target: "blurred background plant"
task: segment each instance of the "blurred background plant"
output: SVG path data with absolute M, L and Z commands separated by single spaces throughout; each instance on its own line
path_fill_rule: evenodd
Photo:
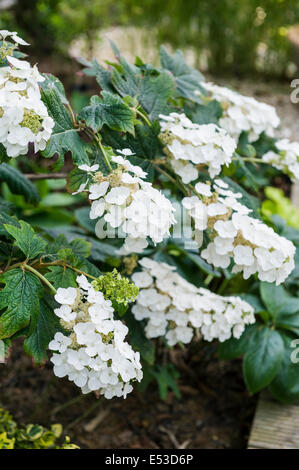
M 269 218 L 273 215 L 278 215 L 286 221 L 289 226 L 299 229 L 299 212 L 298 208 L 293 205 L 289 198 L 286 197 L 281 189 L 267 186 L 264 190 L 265 196 L 267 198 L 263 201 L 261 211 L 263 216 Z
M 243 0 L 239 2 L 232 0 L 185 0 L 145 0 L 141 3 L 134 0 L 86 0 L 83 5 L 80 0 L 0 0 L 0 27 L 18 30 L 32 45 L 31 51 L 39 61 L 55 56 L 56 60 L 67 60 L 69 50 L 74 42 L 80 40 L 80 50 L 89 58 L 97 54 L 101 48 L 99 40 L 106 36 L 110 37 L 121 31 L 121 39 L 131 43 L 131 47 L 142 47 L 149 52 L 157 49 L 157 45 L 166 44 L 173 49 L 179 47 L 189 54 L 190 61 L 204 70 L 218 75 L 231 74 L 240 77 L 259 74 L 285 78 L 295 74 L 299 60 L 299 36 L 297 24 L 299 20 L 299 3 L 295 0 Z

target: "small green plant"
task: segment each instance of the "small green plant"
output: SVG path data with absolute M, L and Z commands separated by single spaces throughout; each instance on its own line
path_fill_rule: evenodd
M 63 430 L 62 426 L 59 424 L 54 424 L 48 429 L 40 425 L 34 424 L 29 424 L 23 427 L 19 426 L 13 419 L 12 415 L 7 411 L 0 407 L 0 449 L 78 449 L 78 446 L 70 442 L 70 439 L 67 435 L 63 440 L 61 439 Z

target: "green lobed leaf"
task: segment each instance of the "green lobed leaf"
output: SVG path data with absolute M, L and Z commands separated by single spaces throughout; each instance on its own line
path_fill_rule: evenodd
M 67 181 L 67 190 L 71 193 L 78 191 L 79 187 L 83 184 L 88 183 L 91 181 L 91 176 L 86 172 L 78 168 L 74 168 L 69 174 L 68 172 Z
M 57 93 L 60 99 L 63 104 L 68 104 L 69 102 L 66 96 L 63 84 L 62 83 L 58 78 L 53 75 L 49 73 L 43 74 L 45 78 L 45 80 L 41 83 L 41 87 L 46 90 L 48 89 L 49 90 L 54 89 Z
M 42 364 L 47 359 L 47 355 L 46 351 L 48 347 L 49 343 L 54 337 L 56 332 L 63 330 L 60 325 L 59 319 L 54 313 L 52 308 L 48 305 L 44 299 L 41 299 L 40 304 L 40 308 L 39 312 L 36 326 L 34 330 L 29 337 L 25 339 L 24 344 L 24 350 L 27 355 L 32 356 L 35 363 L 38 364 Z M 60 286 L 63 287 L 69 287 L 67 286 Z
M 1 282 L 5 283 L 5 287 L 0 292 L 0 309 L 6 309 L 0 317 L 0 339 L 7 338 L 28 325 L 32 316 L 37 315 L 39 308 L 39 297 L 42 295 L 43 289 L 39 279 L 35 275 L 20 268 L 15 268 L 4 273 L 0 278 Z
M 98 277 L 103 274 L 102 273 L 99 268 L 92 263 L 87 259 L 83 258 L 81 258 L 75 267 L 80 270 L 94 277 Z
M 92 243 L 86 240 L 79 238 L 75 238 L 77 239 L 73 239 L 70 243 L 70 246 L 75 255 L 85 258 L 89 257 L 91 253 L 91 251 Z
M 160 132 L 160 126 L 158 122 L 154 122 L 151 127 L 145 124 L 136 123 L 135 128 L 135 137 L 129 134 L 121 135 L 108 129 L 104 129 L 102 134 L 104 143 L 115 149 L 128 148 L 139 158 L 150 160 L 161 157 L 163 154 L 161 143 L 159 141 L 158 136 Z
M 41 154 L 46 158 L 50 158 L 56 155 L 58 156 L 59 166 L 62 166 L 64 160 L 64 156 L 67 152 L 71 152 L 73 160 L 77 165 L 84 164 L 89 164 L 89 161 L 87 153 L 88 145 L 83 141 L 79 135 L 78 130 L 74 128 L 70 114 L 66 109 L 59 93 L 54 86 L 47 86 L 47 83 L 42 90 L 42 98 L 48 110 L 49 114 L 54 119 L 55 125 L 51 137 L 46 148 Z
M 25 254 L 27 259 L 31 259 L 35 258 L 39 254 L 43 253 L 47 245 L 46 241 L 36 234 L 31 226 L 25 222 L 21 220 L 19 222 L 20 228 L 13 225 L 4 224 L 4 226 L 7 231 L 15 240 L 15 245 Z
M 162 66 L 167 70 L 172 73 L 175 78 L 176 83 L 177 87 L 177 92 L 181 97 L 186 98 L 198 103 L 201 103 L 201 98 L 193 92 L 200 90 L 205 95 L 205 91 L 201 88 L 200 82 L 204 80 L 203 75 L 197 70 L 186 63 L 183 53 L 179 50 L 176 51 L 174 55 L 170 55 L 162 45 L 160 51 L 160 57 Z
M 112 72 L 112 81 L 113 85 L 119 94 L 123 97 L 127 96 L 136 97 L 139 103 L 148 114 L 150 119 L 154 120 L 158 118 L 159 114 L 169 114 L 173 108 L 170 104 L 170 99 L 173 93 L 175 86 L 175 81 L 169 72 L 161 70 L 159 74 L 152 74 L 152 70 L 142 70 L 134 65 L 130 64 L 122 57 L 120 57 L 121 71 L 120 73 L 115 67 Z
M 16 194 L 23 195 L 27 202 L 37 204 L 40 200 L 40 196 L 35 186 L 20 172 L 16 169 L 5 163 L 0 164 L 0 182 L 6 182 L 8 186 L 12 193 Z
M 4 226 L 5 224 L 9 224 L 14 226 L 19 227 L 19 224 L 16 218 L 9 215 L 5 212 L 1 211 L 0 214 L 0 235 L 3 235 L 7 237 L 8 233 Z
M 134 120 L 135 116 L 133 111 L 119 96 L 106 91 L 102 91 L 102 99 L 95 95 L 91 99 L 91 104 L 83 108 L 78 117 L 79 120 L 85 121 L 87 125 L 97 132 L 106 124 L 111 129 L 124 132 L 128 132 L 134 135 Z
M 66 267 L 60 266 L 50 266 L 49 268 L 49 272 L 45 274 L 46 279 L 51 282 L 56 289 L 60 287 L 64 288 L 71 287 L 77 287 L 76 278 L 78 274 L 71 269 Z
M 4 199 L 0 197 L 0 212 L 4 212 L 8 214 L 12 213 L 14 208 L 14 206 L 11 202 L 7 201 Z
M 213 100 L 204 105 L 196 105 L 193 109 L 185 105 L 184 109 L 187 115 L 191 118 L 192 122 L 202 125 L 203 124 L 208 124 L 212 123 L 217 124 L 219 120 L 222 115 L 222 108 L 219 102 L 215 100 Z

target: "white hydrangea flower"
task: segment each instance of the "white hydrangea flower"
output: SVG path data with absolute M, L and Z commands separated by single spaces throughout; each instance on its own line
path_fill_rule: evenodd
M 274 129 L 278 127 L 280 120 L 273 106 L 260 102 L 251 97 L 244 96 L 236 92 L 225 87 L 218 86 L 212 83 L 202 82 L 201 84 L 206 90 L 210 92 L 212 98 L 220 102 L 223 110 L 223 114 L 219 121 L 220 126 L 227 130 L 228 133 L 238 141 L 240 135 L 242 131 L 248 132 L 249 142 L 255 142 L 263 132 L 270 137 L 274 137 Z M 196 94 L 202 94 L 199 90 Z
M 6 30 L 0 30 L 0 40 L 2 41 L 6 41 L 6 40 L 15 42 L 18 45 L 29 45 L 29 44 L 19 37 L 17 32 L 13 32 Z
M 272 165 L 286 174 L 291 178 L 293 182 L 299 181 L 299 142 L 291 142 L 287 139 L 281 139 L 276 142 L 275 145 L 277 149 L 277 152 L 269 151 L 262 156 L 262 160 Z
M 49 343 L 49 347 L 51 350 L 55 350 L 61 352 L 59 353 L 64 353 L 70 345 L 72 342 L 72 340 L 68 337 L 59 332 L 58 331 L 55 335 L 53 340 Z
M 133 273 L 132 280 L 140 289 L 136 302 L 131 309 L 137 321 L 146 320 L 145 333 L 148 338 L 155 338 L 164 336 L 169 346 L 173 346 L 180 342 L 185 344 L 190 342 L 194 336 L 195 330 L 199 330 L 204 339 L 210 341 L 214 339 L 224 341 L 232 337 L 239 338 L 248 324 L 255 323 L 254 310 L 249 304 L 238 297 L 221 297 L 205 289 L 199 288 L 188 282 L 177 273 L 174 266 L 155 261 L 149 258 L 142 258 L 139 262 L 142 267 L 142 271 Z
M 75 303 L 78 293 L 77 289 L 72 287 L 67 287 L 69 288 L 58 288 L 56 293 L 54 297 L 56 301 L 62 305 L 72 305 Z
M 229 166 L 236 147 L 236 143 L 228 134 L 225 130 L 214 124 L 207 124 L 201 125 L 194 123 L 183 114 L 172 113 L 168 116 L 160 115 L 160 121 L 161 131 L 160 138 L 165 147 L 165 152 L 171 157 L 170 162 L 173 168 L 174 172 L 180 176 L 185 184 L 197 179 L 198 175 L 197 165 L 208 165 L 209 174 L 212 178 L 219 174 L 223 165 Z
M 91 166 L 84 164 L 80 165 L 77 167 L 83 171 L 88 172 L 93 172 L 98 170 L 99 168 L 99 164 L 95 164 Z
M 123 246 L 119 249 L 119 254 L 141 253 L 148 245 L 147 239 L 150 238 L 155 244 L 161 242 L 164 238 L 169 236 L 170 227 L 175 223 L 174 213 L 175 209 L 167 198 L 158 190 L 153 188 L 152 184 L 143 180 L 147 174 L 139 167 L 132 164 L 123 157 L 133 155 L 129 149 L 118 150 L 122 155 L 112 157 L 112 161 L 118 164 L 118 168 L 106 177 L 99 173 L 95 173 L 92 184 L 88 187 L 89 198 L 92 202 L 90 213 L 90 219 L 98 219 L 95 229 L 96 235 L 100 238 L 104 238 L 110 235 L 110 229 L 117 229 L 125 240 Z
M 7 56 L 10 67 L 4 67 L 0 68 L 0 142 L 5 148 L 8 156 L 14 158 L 20 155 L 28 154 L 28 145 L 32 142 L 34 149 L 34 153 L 45 149 L 47 143 L 50 138 L 54 124 L 53 119 L 48 115 L 48 111 L 45 105 L 42 101 L 39 87 L 39 83 L 44 81 L 44 77 L 40 75 L 36 66 L 32 67 L 28 62 Z
M 134 351 L 130 345 L 124 340 L 129 330 L 120 320 L 115 320 L 111 301 L 105 299 L 103 293 L 94 289 L 85 276 L 81 275 L 77 277 L 78 288 L 59 288 L 54 298 L 61 306 L 54 310 L 64 328 L 69 331 L 70 335 L 66 336 L 59 332 L 55 336 L 49 345 L 49 349 L 56 351 L 50 359 L 54 365 L 54 374 L 59 377 L 66 377 L 81 388 L 82 393 L 88 393 L 94 390 L 110 399 L 116 396 L 125 398 L 133 389 L 131 383 L 136 380 L 141 381 L 143 375 L 141 366 L 139 353 Z
M 217 267 L 226 268 L 233 262 L 233 272 L 242 272 L 245 279 L 256 273 L 261 281 L 276 282 L 277 286 L 285 280 L 294 268 L 295 247 L 292 242 L 276 234 L 273 229 L 259 220 L 249 216 L 250 210 L 238 201 L 242 194 L 232 192 L 223 181 L 217 179 L 210 186 L 210 194 L 206 185 L 196 185 L 198 196 L 187 197 L 183 199 L 182 203 L 193 220 L 195 230 L 199 233 L 209 228 L 211 241 L 205 249 L 201 251 L 201 256 L 209 263 Z M 199 237 L 200 241 L 197 246 L 201 247 L 202 237 Z

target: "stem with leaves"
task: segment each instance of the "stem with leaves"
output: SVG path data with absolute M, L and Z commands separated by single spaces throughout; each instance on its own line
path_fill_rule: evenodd
M 94 138 L 96 141 L 99 147 L 104 158 L 105 162 L 108 167 L 111 173 L 113 170 L 107 155 L 103 146 L 101 140 L 98 135 L 94 134 Z
M 150 121 L 142 112 L 137 109 L 134 109 L 134 110 L 138 116 L 140 116 L 149 127 L 153 126 L 152 125 Z
M 22 263 L 22 268 L 31 272 L 37 276 L 44 284 L 48 286 L 53 293 L 56 294 L 57 292 L 53 285 L 44 277 L 41 273 L 31 266 L 25 263 L 23 265 Z

